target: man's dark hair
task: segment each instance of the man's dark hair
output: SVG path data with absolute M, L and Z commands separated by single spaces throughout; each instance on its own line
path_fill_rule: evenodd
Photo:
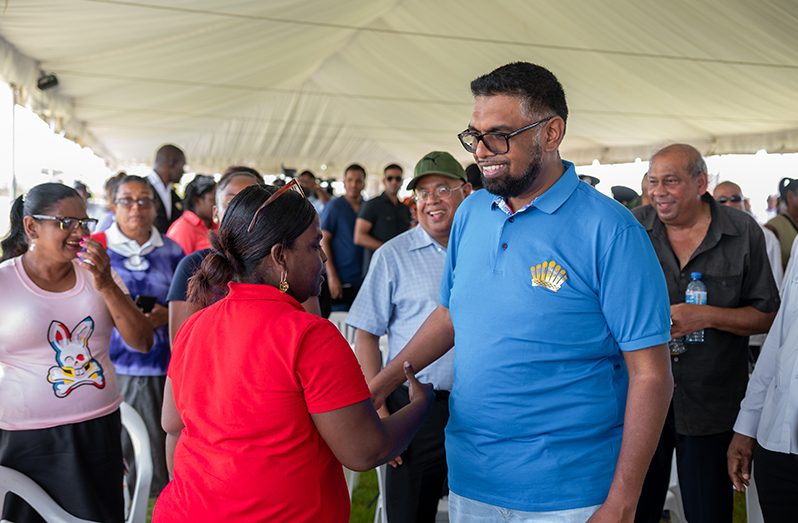
M 468 182 L 471 184 L 474 190 L 478 190 L 483 188 L 482 176 L 481 171 L 479 167 L 476 163 L 472 163 L 465 168 L 465 171 Z
M 393 163 L 386 165 L 383 171 L 385 173 L 390 170 L 398 170 L 402 173 L 404 172 L 403 171 L 402 167 L 397 164 Z
M 359 171 L 363 173 L 364 179 L 366 176 L 366 172 L 365 168 L 360 165 L 361 164 L 353 163 L 346 167 L 344 171 L 344 176 L 347 172 L 352 171 Z
M 485 75 L 479 77 L 471 82 L 471 89 L 473 96 L 484 96 L 507 95 L 521 97 L 524 109 L 530 118 L 536 115 L 543 117 L 552 112 L 567 122 L 568 110 L 564 91 L 562 86 L 555 76 L 544 67 L 526 62 L 515 62 L 500 67 Z
M 157 150 L 154 164 L 157 166 L 166 164 L 170 164 L 179 158 L 185 160 L 185 153 L 178 147 L 172 144 L 167 144 L 162 146 Z
M 247 173 L 253 176 L 257 179 L 259 183 L 264 183 L 265 181 L 262 175 L 255 169 L 251 167 L 237 165 L 233 165 L 226 168 L 222 174 L 220 180 L 220 182 L 230 175 L 241 173 Z

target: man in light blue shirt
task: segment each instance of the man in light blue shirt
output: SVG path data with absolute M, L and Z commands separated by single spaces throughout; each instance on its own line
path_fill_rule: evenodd
M 458 136 L 481 169 L 486 191 L 476 192 L 461 205 L 453 222 L 441 290 L 441 302 L 405 348 L 370 384 L 377 404 L 401 382 L 401 365 L 406 360 L 419 370 L 454 346 L 454 378 L 446 437 L 450 495 L 450 517 L 453 522 L 505 520 L 536 522 L 632 522 L 643 479 L 660 434 L 673 388 L 666 342 L 670 338 L 669 307 L 664 275 L 645 231 L 627 209 L 579 180 L 573 166 L 558 156 L 568 113 L 563 88 L 551 72 L 534 64 L 514 62 L 472 81 L 474 106 L 469 127 Z
M 425 155 L 416 165 L 413 178 L 408 185 L 417 203 L 419 225 L 393 238 L 376 250 L 364 283 L 350 310 L 347 322 L 357 329 L 355 350 L 366 378 L 371 379 L 379 372 L 382 362 L 378 337 L 388 334 L 388 362 L 401 351 L 438 304 L 438 297 L 452 222 L 456 210 L 472 190 L 462 167 L 449 153 L 436 151 Z M 406 451 L 393 462 L 386 472 L 386 508 L 389 523 L 435 522 L 438 502 L 444 487 L 447 471 L 444 444 L 444 429 L 449 416 L 448 401 L 453 379 L 453 352 L 449 351 L 416 375 L 420 381 L 432 383 L 436 393 L 436 399 L 428 417 Z M 386 400 L 386 406 L 379 410 L 382 417 L 395 412 L 409 403 L 408 390 L 400 386 Z

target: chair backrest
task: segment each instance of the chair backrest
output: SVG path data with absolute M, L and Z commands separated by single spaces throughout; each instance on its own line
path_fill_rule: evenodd
M 349 312 L 332 312 L 329 317 L 329 321 L 334 324 L 339 331 L 350 344 L 354 346 L 356 329 L 350 326 L 345 322 Z
M 49 523 L 97 523 L 76 517 L 68 513 L 49 496 L 40 486 L 27 476 L 18 471 L 4 466 L 0 466 L 0 515 L 2 513 L 7 493 L 12 492 L 24 500 Z
M 374 523 L 388 523 L 385 501 L 385 478 L 387 465 L 383 464 L 375 469 L 378 485 L 378 496 L 375 509 Z
M 134 492 L 129 507 L 126 507 L 126 523 L 144 523 L 147 518 L 149 495 L 153 472 L 151 447 L 147 429 L 140 415 L 128 403 L 122 403 L 120 407 L 123 428 L 128 432 L 134 451 L 136 474 Z

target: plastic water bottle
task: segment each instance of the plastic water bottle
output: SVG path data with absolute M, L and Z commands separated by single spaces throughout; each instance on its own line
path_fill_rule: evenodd
M 706 305 L 707 301 L 707 292 L 706 285 L 701 281 L 702 273 L 698 272 L 691 272 L 691 282 L 688 284 L 685 297 L 685 303 L 689 304 Z M 690 333 L 685 338 L 685 343 L 691 344 L 704 343 L 704 330 L 703 329 Z

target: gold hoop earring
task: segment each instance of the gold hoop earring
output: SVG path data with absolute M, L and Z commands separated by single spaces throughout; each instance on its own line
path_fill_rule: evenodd
M 289 289 L 289 284 L 287 280 L 287 272 L 283 271 L 281 274 L 279 285 L 279 289 L 281 293 L 286 293 Z

